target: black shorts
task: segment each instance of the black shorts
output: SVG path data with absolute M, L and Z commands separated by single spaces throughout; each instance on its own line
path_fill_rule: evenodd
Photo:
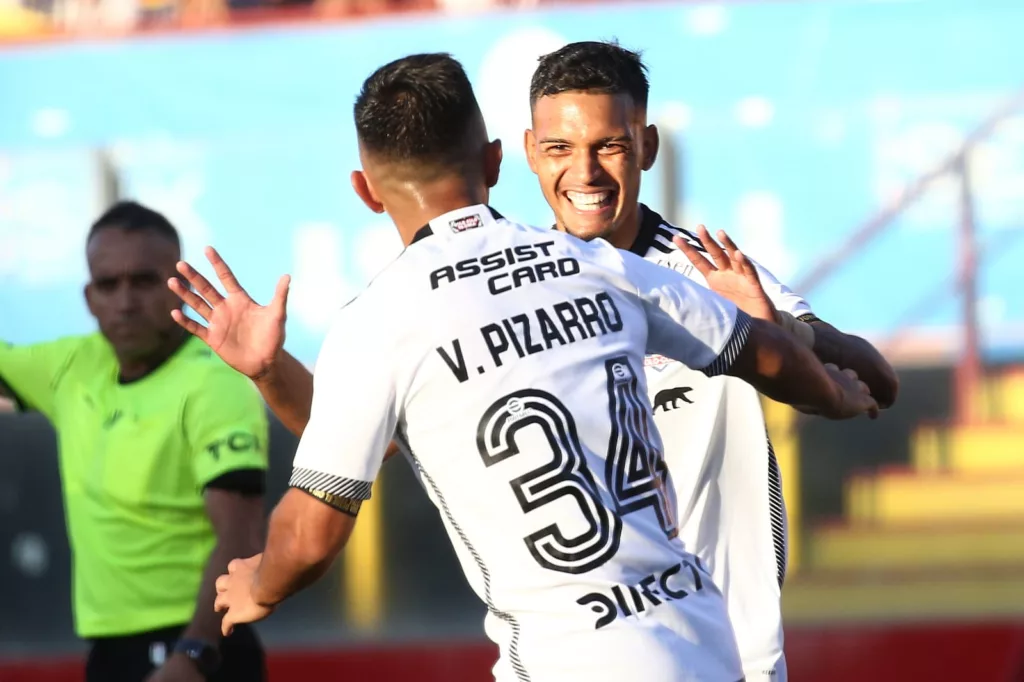
M 184 629 L 185 625 L 125 636 L 109 637 L 92 640 L 86 666 L 86 682 L 141 682 L 158 666 L 154 664 L 154 658 L 159 662 L 161 656 L 170 657 L 177 639 Z M 258 638 L 251 626 L 236 626 L 231 636 L 222 640 L 220 646 L 222 661 L 219 671 L 208 679 L 212 682 L 263 682 L 266 678 L 265 656 Z

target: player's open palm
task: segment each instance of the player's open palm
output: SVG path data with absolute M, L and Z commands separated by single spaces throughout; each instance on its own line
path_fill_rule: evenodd
M 225 291 L 224 296 L 202 275 L 184 261 L 177 263 L 177 270 L 192 288 L 187 288 L 179 278 L 170 279 L 167 286 L 206 322 L 206 326 L 176 310 L 170 314 L 177 323 L 202 340 L 230 366 L 251 378 L 258 378 L 266 372 L 283 346 L 285 338 L 286 307 L 290 278 L 286 275 L 279 280 L 272 300 L 266 307 L 256 303 L 240 285 L 229 267 L 213 247 L 207 247 L 205 253 Z
M 698 236 L 702 245 L 706 251 L 706 255 L 679 236 L 674 237 L 673 242 L 687 257 L 693 265 L 706 279 L 711 290 L 734 303 L 742 310 L 753 317 L 769 321 L 776 321 L 776 308 L 762 287 L 757 271 L 753 265 L 724 231 L 719 231 L 718 236 L 725 248 L 713 239 L 705 226 L 699 225 Z

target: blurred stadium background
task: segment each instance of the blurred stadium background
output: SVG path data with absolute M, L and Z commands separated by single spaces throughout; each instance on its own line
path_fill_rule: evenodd
M 133 197 L 166 213 L 183 233 L 187 257 L 201 260 L 202 245 L 216 244 L 258 300 L 267 300 L 279 273 L 294 275 L 287 347 L 312 363 L 331 311 L 401 249 L 390 224 L 365 210 L 348 187 L 348 173 L 357 162 L 350 104 L 364 75 L 391 58 L 418 51 L 451 51 L 472 73 L 492 134 L 505 140 L 506 164 L 493 203 L 509 216 L 537 224 L 551 219 L 520 148 L 528 117 L 527 85 L 536 57 L 569 41 L 613 37 L 644 52 L 652 78 L 651 118 L 661 127 L 665 150 L 644 185 L 643 198 L 682 224 L 728 228 L 744 248 L 807 296 L 823 319 L 873 340 L 898 367 L 903 385 L 899 405 L 876 423 L 824 423 L 769 404 L 770 426 L 785 478 L 792 544 L 784 606 L 793 681 L 1024 681 L 1024 228 L 1024 6 L 1019 0 L 787 2 L 567 2 L 479 0 L 0 0 L 0 339 L 26 343 L 92 329 L 81 296 L 84 234 L 92 218 L 117 197 Z M 439 522 L 405 463 L 386 466 L 381 487 L 335 572 L 260 626 L 271 651 L 271 679 L 485 680 L 495 654 L 482 635 L 483 610 L 468 589 Z M 78 681 L 83 647 L 71 633 L 68 554 L 52 432 L 42 418 L 0 416 L 0 682 Z M 295 440 L 275 423 L 272 444 L 273 500 L 284 490 Z

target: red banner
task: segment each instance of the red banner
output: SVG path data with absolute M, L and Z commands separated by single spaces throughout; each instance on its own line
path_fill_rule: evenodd
M 1024 682 L 1024 624 L 991 624 L 896 625 L 851 627 L 791 628 L 787 633 L 787 655 L 792 682 L 966 682 Z M 378 682 L 487 682 L 497 651 L 488 643 L 450 643 L 397 645 L 311 651 L 272 651 L 269 656 L 270 681 L 323 679 L 370 680 Z M 0 663 L 0 682 L 82 682 L 83 661 L 75 659 L 55 660 Z

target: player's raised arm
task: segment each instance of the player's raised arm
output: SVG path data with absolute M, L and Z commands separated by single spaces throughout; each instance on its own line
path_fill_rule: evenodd
M 266 547 L 260 556 L 234 563 L 233 571 L 219 580 L 216 609 L 226 611 L 223 623 L 225 634 L 236 624 L 261 619 L 270 613 L 274 606 L 321 577 L 347 542 L 362 502 L 368 498 L 397 423 L 396 395 L 391 335 L 378 324 L 367 323 L 373 304 L 359 297 L 341 311 L 325 341 L 316 365 L 311 413 L 296 454 L 289 489 L 270 517 Z
M 674 243 L 706 278 L 711 289 L 729 299 L 753 316 L 768 319 L 759 312 L 773 307 L 775 319 L 785 328 L 798 336 L 822 362 L 853 370 L 868 387 L 880 406 L 884 408 L 890 407 L 896 399 L 899 383 L 896 373 L 882 355 L 865 339 L 844 333 L 815 316 L 806 301 L 783 284 L 765 268 L 743 254 L 724 231 L 718 231 L 719 246 L 704 226 L 699 226 L 697 236 L 707 255 L 681 237 L 674 237 Z
M 262 306 L 255 302 L 241 286 L 228 265 L 213 247 L 207 247 L 205 253 L 225 290 L 223 295 L 187 262 L 178 262 L 177 269 L 190 288 L 176 277 L 168 281 L 169 288 L 207 323 L 206 327 L 176 310 L 171 316 L 184 328 L 201 339 L 231 367 L 250 377 L 258 388 L 270 409 L 290 432 L 301 437 L 309 420 L 313 394 L 313 374 L 284 348 L 287 298 L 291 279 L 286 275 L 279 280 L 275 294 L 270 304 Z M 397 445 L 389 443 L 386 457 L 398 454 Z
M 202 340 L 229 365 L 254 381 L 272 411 L 292 433 L 300 437 L 309 419 L 313 390 L 313 375 L 295 358 L 284 350 L 286 309 L 290 281 L 287 275 L 279 280 L 273 299 L 266 307 L 256 303 L 240 285 L 228 265 L 211 246 L 205 252 L 225 291 L 224 295 L 189 264 L 183 261 L 176 266 L 183 279 L 173 278 L 168 281 L 168 287 L 206 322 L 205 326 L 176 310 L 171 314 L 177 323 Z
M 725 374 L 741 378 L 772 399 L 834 419 L 850 418 L 865 413 L 875 416 L 878 406 L 853 372 L 825 366 L 793 336 L 774 323 L 752 318 L 729 301 L 669 269 L 656 266 L 630 254 L 624 254 L 629 278 L 636 286 L 648 312 L 649 330 L 648 350 L 677 360 L 710 376 Z
M 793 336 L 777 325 L 759 320 L 752 320 L 747 341 L 724 373 L 743 379 L 772 399 L 792 405 L 801 411 L 834 419 L 844 419 L 866 414 L 873 418 L 877 417 L 879 407 L 866 384 L 850 369 L 840 369 L 834 364 L 823 364 Z
M 824 362 L 828 362 L 853 370 L 868 387 L 880 406 L 887 409 L 895 402 L 899 388 L 899 381 L 896 372 L 877 349 L 866 339 L 842 332 L 826 322 L 809 313 L 797 320 L 810 325 L 814 332 L 814 353 Z

